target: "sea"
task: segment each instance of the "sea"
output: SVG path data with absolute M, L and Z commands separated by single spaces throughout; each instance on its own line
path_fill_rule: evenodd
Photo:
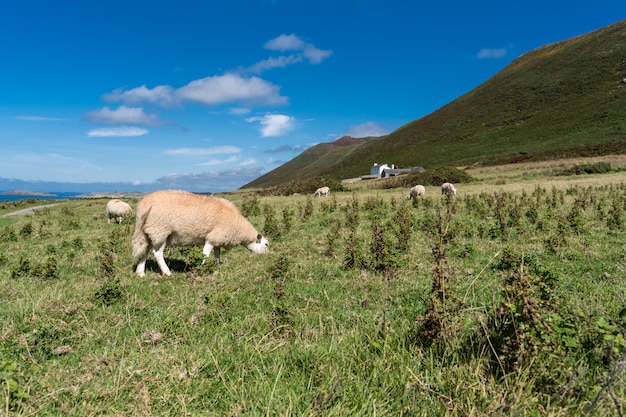
M 0 194 L 0 202 L 12 202 L 22 200 L 38 200 L 42 201 L 59 200 L 73 199 L 78 197 L 84 195 L 84 193 L 71 192 L 50 192 L 49 195 L 42 196 L 40 195 L 10 195 Z

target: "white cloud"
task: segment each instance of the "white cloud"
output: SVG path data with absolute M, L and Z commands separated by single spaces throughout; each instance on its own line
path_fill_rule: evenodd
M 288 103 L 288 97 L 280 96 L 280 87 L 256 76 L 248 77 L 233 73 L 227 73 L 223 75 L 212 76 L 194 80 L 179 89 L 175 89 L 169 86 L 158 86 L 152 89 L 143 86 L 128 90 L 118 89 L 103 96 L 109 102 L 121 102 L 131 105 L 145 103 L 168 108 L 175 104 L 180 104 L 186 101 L 209 105 L 217 105 L 229 103 L 241 103 L 271 105 L 282 105 Z
M 128 107 L 123 105 L 114 110 L 110 109 L 108 106 L 98 110 L 87 113 L 86 117 L 90 122 L 99 123 L 121 125 L 135 125 L 158 126 L 162 124 L 156 115 L 147 115 L 141 107 Z
M 318 64 L 332 55 L 333 51 L 331 50 L 322 50 L 309 43 L 304 42 L 302 39 L 294 34 L 281 34 L 281 35 L 271 40 L 266 42 L 264 46 L 266 49 L 284 52 L 287 51 L 298 51 L 313 64 Z
M 374 122 L 366 122 L 359 125 L 350 126 L 345 134 L 346 135 L 356 138 L 371 137 L 376 137 L 385 135 L 390 132 Z
M 493 49 L 484 48 L 486 49 L 483 49 L 477 53 L 477 58 L 480 59 L 494 59 L 501 58 L 505 57 L 507 53 L 507 49 L 505 48 Z
M 262 137 L 271 137 L 284 135 L 293 129 L 295 124 L 295 118 L 281 114 L 266 114 L 265 116 L 259 117 L 252 117 L 245 120 L 249 122 L 259 122 L 261 125 L 261 129 Z
M 201 156 L 223 154 L 230 154 L 242 152 L 240 148 L 233 146 L 223 145 L 225 146 L 220 146 L 208 148 L 182 148 L 167 150 L 164 153 L 168 155 L 189 156 Z
M 172 104 L 187 101 L 210 105 L 241 102 L 274 105 L 284 104 L 288 103 L 288 98 L 280 95 L 280 87 L 258 77 L 246 77 L 232 73 L 228 73 L 223 75 L 208 77 L 192 81 L 179 89 L 175 89 L 169 86 L 158 86 L 153 89 L 148 89 L 144 86 L 124 91 L 120 89 L 116 90 L 112 93 L 105 95 L 105 99 L 112 101 L 119 101 L 129 104 L 147 103 L 169 108 Z
M 141 86 L 129 90 L 117 89 L 111 93 L 105 94 L 103 98 L 107 101 L 112 102 L 123 102 L 130 104 L 148 103 L 167 108 L 177 103 L 176 102 L 175 90 L 170 85 L 158 86 L 152 89 L 147 88 L 145 84 Z
M 228 73 L 221 76 L 208 77 L 193 81 L 176 91 L 177 96 L 184 100 L 192 101 L 209 105 L 213 105 L 231 102 L 240 102 L 240 101 L 274 105 L 287 103 L 287 97 L 280 96 L 279 92 L 280 88 L 260 78 L 254 76 L 247 78 L 232 73 Z
M 141 136 L 150 132 L 147 129 L 143 128 L 128 126 L 119 126 L 121 127 L 107 128 L 95 129 L 88 132 L 87 135 L 89 137 L 132 137 Z
M 277 37 L 266 42 L 264 46 L 266 49 L 282 51 L 295 50 L 303 50 L 306 44 L 299 37 L 294 34 L 286 35 L 287 34 L 282 34 Z

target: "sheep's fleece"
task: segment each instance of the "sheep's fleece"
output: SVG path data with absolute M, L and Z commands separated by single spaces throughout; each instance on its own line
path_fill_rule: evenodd
M 151 248 L 163 274 L 170 275 L 170 270 L 165 262 L 163 254 L 166 245 L 179 246 L 204 245 L 203 254 L 208 257 L 213 250 L 218 265 L 220 260 L 220 248 L 230 249 L 241 244 L 256 254 L 267 253 L 269 249 L 269 243 L 239 211 L 236 206 L 229 201 L 221 198 L 203 196 L 185 191 L 163 190 L 146 195 L 137 205 L 136 224 L 132 240 L 133 256 L 137 262 L 136 272 L 140 277 L 145 274 L 146 259 Z

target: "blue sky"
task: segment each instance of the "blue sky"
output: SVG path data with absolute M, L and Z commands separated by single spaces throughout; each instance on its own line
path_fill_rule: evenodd
M 346 135 L 357 137 L 383 135 L 432 112 L 489 79 L 518 56 L 537 47 L 586 33 L 626 18 L 622 1 L 598 1 L 591 5 L 567 1 L 483 2 L 449 1 L 430 2 L 387 0 L 328 1 L 266 0 L 91 1 L 2 0 L 0 10 L 0 191 L 18 185 L 36 190 L 70 188 L 68 184 L 99 184 L 114 191 L 172 188 L 203 192 L 231 191 L 290 160 L 310 146 Z M 364 161 L 364 173 L 368 172 L 371 161 Z

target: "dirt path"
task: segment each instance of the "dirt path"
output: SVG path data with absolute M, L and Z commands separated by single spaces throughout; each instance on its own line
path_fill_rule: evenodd
M 57 203 L 53 204 L 50 204 L 37 206 L 24 209 L 5 214 L 1 217 L 6 217 L 10 216 L 26 214 L 34 212 L 36 210 L 40 209 L 55 206 L 59 204 Z

